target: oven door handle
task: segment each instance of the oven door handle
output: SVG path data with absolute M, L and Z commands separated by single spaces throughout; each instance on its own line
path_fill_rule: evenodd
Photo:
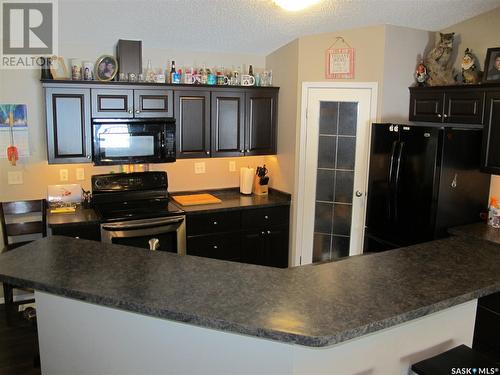
M 181 223 L 184 221 L 184 217 L 172 217 L 174 218 L 152 220 L 142 221 L 144 222 L 134 221 L 133 223 L 129 223 L 125 222 L 104 224 L 102 226 L 102 230 L 112 231 L 116 231 L 133 230 L 151 228 L 172 224 Z

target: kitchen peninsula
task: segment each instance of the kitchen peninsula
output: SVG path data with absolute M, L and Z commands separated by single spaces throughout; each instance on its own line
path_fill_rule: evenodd
M 471 344 L 477 298 L 500 291 L 500 250 L 497 245 L 471 238 L 455 237 L 372 255 L 351 257 L 338 262 L 285 269 L 279 269 L 196 257 L 154 252 L 135 248 L 53 236 L 35 242 L 1 255 L 0 281 L 33 288 L 36 292 L 41 359 L 43 373 L 139 373 L 364 373 L 377 374 L 402 373 L 410 364 L 462 343 Z

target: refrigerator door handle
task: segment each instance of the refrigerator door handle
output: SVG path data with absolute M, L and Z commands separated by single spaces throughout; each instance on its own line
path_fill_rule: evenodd
M 393 222 L 393 211 L 394 203 L 393 205 L 394 193 L 394 184 L 393 180 L 394 174 L 394 170 L 396 150 L 398 147 L 399 141 L 395 140 L 392 144 L 392 148 L 391 152 L 388 175 L 388 191 L 387 189 L 388 196 L 387 203 L 388 201 L 387 210 L 387 217 L 389 222 Z
M 405 142 L 399 142 L 400 146 L 398 152 L 397 163 L 395 175 L 394 196 L 394 220 L 397 221 L 398 219 L 398 197 L 399 183 L 401 167 L 401 161 Z

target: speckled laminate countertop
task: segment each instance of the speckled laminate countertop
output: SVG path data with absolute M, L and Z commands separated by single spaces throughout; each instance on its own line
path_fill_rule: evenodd
M 286 269 L 279 269 L 150 251 L 141 249 L 54 236 L 42 239 L 17 249 L 0 255 L 0 280 L 71 298 L 129 311 L 215 329 L 315 347 L 328 346 L 408 321 L 500 290 L 500 247 L 484 241 L 463 237 L 455 237 L 371 255 L 354 257 L 337 262 Z
M 500 229 L 494 228 L 490 226 L 485 223 L 474 223 L 476 224 L 471 224 L 452 228 L 447 231 L 453 235 L 469 237 L 489 241 L 500 245 Z
M 276 206 L 289 205 L 291 198 L 290 194 L 281 192 L 273 189 L 269 189 L 269 194 L 260 196 L 254 194 L 248 195 L 244 195 L 240 193 L 238 188 L 232 188 L 226 189 L 209 190 L 189 192 L 183 192 L 171 193 L 171 196 L 180 195 L 206 193 L 212 194 L 223 202 L 216 204 L 212 204 L 188 206 L 182 206 L 174 201 L 174 203 L 188 214 L 201 213 L 205 213 L 217 211 L 227 211 L 237 209 L 247 209 L 263 207 L 271 207 Z

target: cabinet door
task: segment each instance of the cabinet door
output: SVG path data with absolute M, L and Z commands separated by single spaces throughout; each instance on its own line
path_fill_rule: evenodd
M 500 91 L 486 92 L 485 107 L 485 124 L 483 134 L 482 161 L 482 171 L 494 174 L 500 174 L 500 149 L 498 146 L 500 143 Z
M 48 159 L 49 164 L 64 163 L 85 163 L 91 161 L 91 130 L 90 107 L 90 89 L 76 88 L 46 88 L 45 92 Z
M 246 155 L 257 155 L 276 154 L 276 148 L 277 100 L 277 92 L 274 90 L 248 90 L 246 93 L 246 115 L 245 138 L 245 151 Z
M 459 90 L 455 91 L 446 91 L 444 96 L 445 104 L 445 108 L 443 116 L 445 122 L 452 123 L 479 124 L 483 124 L 484 91 L 470 91 Z
M 251 264 L 264 265 L 265 261 L 266 243 L 265 233 L 264 228 L 260 230 L 256 230 L 248 231 L 243 232 L 241 236 L 241 256 L 242 262 Z
M 134 117 L 133 90 L 113 89 L 92 89 L 92 117 L 103 118 L 130 118 Z
M 223 157 L 232 156 L 242 156 L 244 152 L 244 99 L 245 97 L 243 92 L 220 92 L 214 91 L 212 94 L 211 114 L 212 120 L 212 156 L 219 156 Z
M 410 104 L 409 121 L 435 122 L 442 122 L 443 104 L 444 95 L 442 91 L 431 90 L 433 91 L 410 91 Z
M 136 118 L 154 118 L 173 117 L 173 90 L 156 90 L 152 89 L 150 90 L 134 90 L 134 110 Z
M 176 126 L 177 158 L 201 158 L 210 156 L 210 91 L 176 91 L 174 95 Z
M 266 250 L 265 254 L 264 265 L 275 267 L 285 268 L 288 267 L 288 250 L 289 232 L 288 225 L 281 225 L 283 226 L 272 227 L 266 230 L 265 234 L 266 242 Z

